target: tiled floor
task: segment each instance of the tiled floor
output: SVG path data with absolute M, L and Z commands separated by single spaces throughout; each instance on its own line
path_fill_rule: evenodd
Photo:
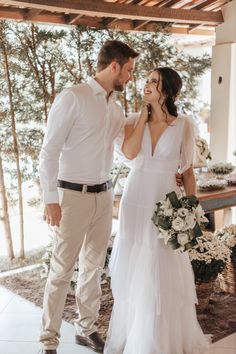
M 31 303 L 9 291 L 2 287 L 0 287 L 0 354 L 37 354 L 39 349 L 37 339 L 39 332 L 39 327 L 41 315 L 41 309 L 35 306 Z M 74 344 L 74 330 L 73 326 L 63 321 L 61 332 L 61 343 L 57 354 L 95 354 L 91 350 Z
M 0 354 L 37 354 L 39 349 L 37 341 L 41 313 L 41 309 L 35 306 L 31 303 L 9 291 L 2 287 L 0 287 Z M 61 343 L 58 350 L 58 354 L 95 354 L 91 350 L 74 344 L 74 330 L 73 326 L 63 321 L 61 332 Z M 209 354 L 236 354 L 236 333 L 212 345 Z

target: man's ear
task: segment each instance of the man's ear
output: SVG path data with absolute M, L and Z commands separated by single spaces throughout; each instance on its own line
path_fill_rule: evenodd
M 120 70 L 120 66 L 118 62 L 116 61 L 112 61 L 110 65 L 111 73 L 115 73 L 114 74 L 118 72 Z

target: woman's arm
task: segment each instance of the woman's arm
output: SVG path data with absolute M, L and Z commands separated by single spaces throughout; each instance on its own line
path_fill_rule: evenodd
M 125 126 L 125 134 L 124 141 L 121 148 L 126 158 L 130 160 L 134 159 L 140 151 L 145 125 L 147 121 L 148 117 L 148 112 L 146 107 L 144 107 L 141 112 L 138 122 L 135 127 L 135 125 L 134 124 Z
M 183 174 L 183 183 L 186 195 L 190 195 L 191 194 L 195 195 L 196 193 L 196 184 L 194 172 L 193 167 L 188 168 Z

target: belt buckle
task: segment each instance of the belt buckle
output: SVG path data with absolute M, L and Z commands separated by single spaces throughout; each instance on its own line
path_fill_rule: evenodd
M 87 185 L 85 184 L 83 184 L 82 191 L 82 193 L 86 193 L 87 191 Z

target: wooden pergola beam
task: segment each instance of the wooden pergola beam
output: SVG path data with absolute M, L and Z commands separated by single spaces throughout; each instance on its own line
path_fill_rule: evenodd
M 77 24 L 78 20 L 83 16 L 81 15 L 69 15 L 67 19 L 67 24 L 74 25 L 72 24 Z
M 25 19 L 26 14 L 24 9 L 20 9 L 22 10 L 17 10 L 13 8 L 0 7 L 0 19 L 6 19 L 20 21 L 30 21 L 30 19 Z M 63 14 L 49 14 L 45 16 L 46 15 L 41 12 L 37 15 L 34 15 L 33 21 L 35 22 L 42 23 L 65 24 L 66 24 L 65 17 Z
M 109 22 L 105 27 L 103 21 L 97 18 L 87 17 L 81 17 L 79 16 L 76 21 L 76 25 L 88 26 L 93 28 L 104 29 L 104 27 L 111 29 L 120 29 L 126 31 L 138 31 L 138 27 L 136 22 L 131 20 L 116 20 Z M 45 15 L 42 11 L 40 14 L 34 16 L 33 21 L 36 23 L 45 23 L 58 24 L 60 25 L 69 23 L 71 19 L 70 15 L 58 14 L 49 14 Z M 3 7 L 0 7 L 0 18 L 11 19 L 19 21 L 25 21 L 25 15 L 24 10 L 19 12 L 14 9 L 7 9 Z M 175 34 L 189 34 L 189 26 L 181 27 L 176 25 L 165 30 L 168 32 Z M 213 26 L 212 30 L 207 28 L 202 27 L 194 30 L 192 34 L 197 35 L 214 36 L 215 32 Z M 149 20 L 146 24 L 142 23 L 142 32 L 155 32 L 157 28 L 157 24 L 154 22 L 149 22 Z
M 135 5 L 104 2 L 99 0 L 50 0 L 50 2 L 47 0 L 10 0 L 4 1 L 0 0 L 0 4 L 20 7 L 34 9 L 44 10 L 52 12 L 67 13 L 83 15 L 94 17 L 107 17 L 129 19 L 133 20 L 154 21 L 186 23 L 201 24 L 211 24 L 216 25 L 223 22 L 223 17 L 221 11 L 215 12 L 211 12 L 199 10 L 191 10 L 177 9 L 153 6 L 152 7 L 146 6 Z
M 133 21 L 133 25 L 134 25 L 133 29 L 135 30 L 139 30 L 148 23 L 151 21 L 135 21 L 137 20 Z
M 189 33 L 191 33 L 196 30 L 196 29 L 201 27 L 201 25 L 193 25 L 189 27 L 188 32 Z
M 35 16 L 39 15 L 42 11 L 43 10 L 36 9 L 32 9 L 30 10 L 24 10 L 23 13 L 24 20 L 28 21 L 33 20 Z

